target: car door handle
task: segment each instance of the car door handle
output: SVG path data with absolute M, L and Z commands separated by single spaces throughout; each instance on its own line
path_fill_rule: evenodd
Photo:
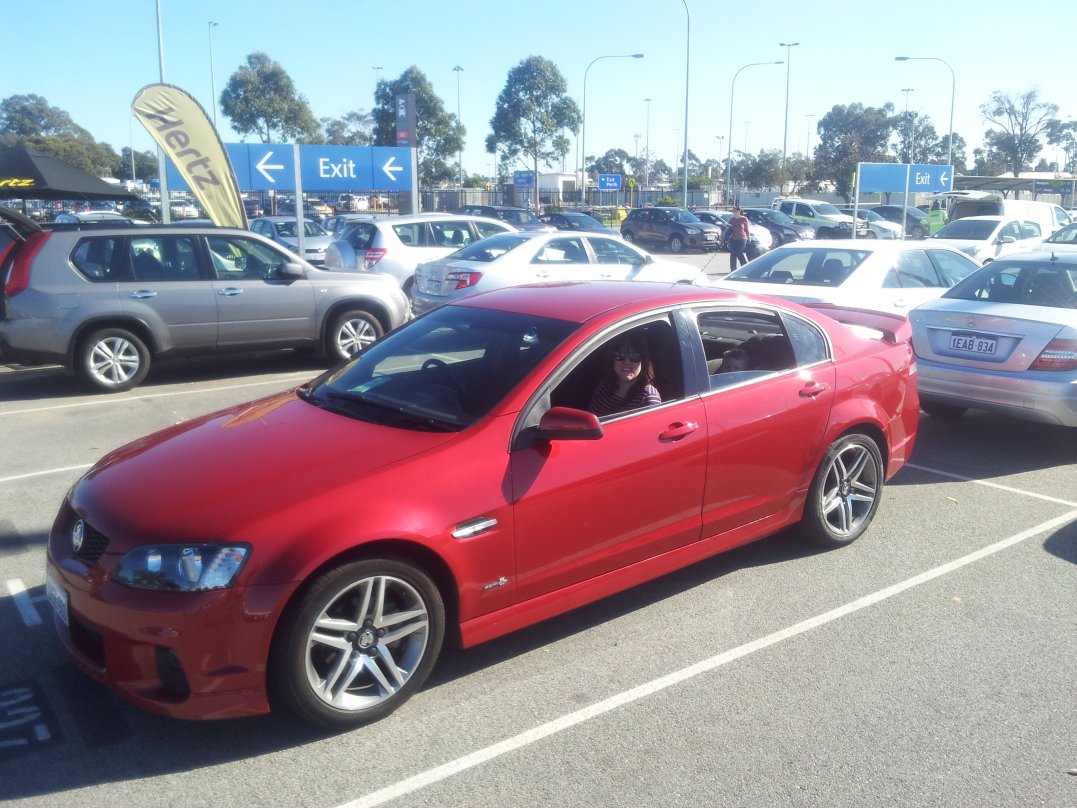
M 660 435 L 658 439 L 662 442 L 674 442 L 680 440 L 696 431 L 699 427 L 698 423 L 692 422 L 677 422 L 669 425 Z
M 806 384 L 799 392 L 800 397 L 813 398 L 830 389 L 828 385 L 812 381 Z
M 535 276 L 538 278 L 545 278 L 549 277 L 549 272 L 544 269 L 540 269 L 535 272 Z
M 226 287 L 218 290 L 217 294 L 223 296 L 234 296 L 242 294 L 243 290 L 239 288 L 233 287 Z
M 156 291 L 148 290 L 138 290 L 130 293 L 129 297 L 133 299 L 145 299 L 154 297 L 158 294 Z

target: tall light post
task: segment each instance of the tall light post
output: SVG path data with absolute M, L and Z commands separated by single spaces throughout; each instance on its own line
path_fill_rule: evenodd
M 953 69 L 944 59 L 936 57 L 919 57 L 897 56 L 894 61 L 924 60 L 940 62 L 945 65 L 951 74 L 951 92 L 950 115 L 948 141 L 948 148 L 947 165 L 953 165 L 953 128 L 954 106 L 956 86 L 956 78 Z
M 683 206 L 688 207 L 688 126 L 689 104 L 689 79 L 690 57 L 690 15 L 687 0 L 682 0 L 686 14 L 686 46 L 685 51 L 686 59 L 685 82 L 685 99 L 683 157 L 684 161 L 683 184 Z
M 910 93 L 914 91 L 914 88 L 904 88 L 900 91 L 906 94 L 905 105 L 906 133 L 906 152 L 905 157 L 907 163 L 912 163 L 912 138 L 913 130 L 909 113 L 909 99 Z
M 383 69 L 382 66 L 372 66 L 371 69 L 375 71 L 376 85 L 375 89 L 377 89 L 377 85 L 380 81 L 380 71 Z
M 788 128 L 789 101 L 790 91 L 791 53 L 791 48 L 800 44 L 799 42 L 787 43 L 783 42 L 779 45 L 786 48 L 787 52 L 786 60 L 787 74 L 785 105 L 785 118 L 783 134 L 783 145 L 782 166 L 784 167 L 786 160 L 787 150 Z
M 805 158 L 810 161 L 810 147 L 811 125 L 812 120 L 815 116 L 815 114 L 806 114 L 805 116 L 808 120 L 807 130 L 806 145 Z
M 158 159 L 158 172 L 161 221 L 165 224 L 171 223 L 170 194 L 168 188 L 166 166 L 167 158 L 159 145 L 157 149 Z M 161 13 L 161 0 L 156 0 L 156 11 L 158 42 L 160 83 L 165 83 L 165 66 L 163 36 L 163 27 Z
M 649 124 L 651 98 L 645 98 L 646 108 L 645 148 L 644 184 L 644 188 L 649 187 L 650 168 Z
M 213 116 L 214 128 L 217 129 L 217 100 L 215 90 L 213 43 L 212 32 L 213 28 L 218 26 L 218 23 L 211 21 L 208 24 L 209 63 L 210 68 L 211 90 L 211 97 Z
M 580 141 L 581 161 L 582 201 L 586 204 L 587 176 L 585 137 L 586 129 L 587 80 L 589 71 L 596 62 L 606 59 L 615 58 L 628 58 L 639 59 L 644 58 L 643 52 L 633 54 L 616 54 L 599 56 L 590 62 L 585 70 L 583 88 L 581 119 L 581 132 Z
M 732 132 L 733 124 L 733 107 L 735 87 L 736 80 L 742 71 L 750 67 L 766 65 L 780 65 L 784 63 L 783 61 L 776 61 L 772 62 L 763 62 L 746 64 L 736 71 L 731 82 L 730 106 L 729 115 L 729 125 L 727 143 L 727 158 L 726 193 L 728 202 L 732 202 L 731 168 L 732 169 L 731 155 L 733 142 Z
M 460 75 L 463 70 L 461 66 L 457 65 L 453 69 L 457 76 L 457 92 L 458 110 L 457 112 L 458 124 L 462 125 L 460 98 Z M 464 183 L 464 178 L 462 166 L 462 141 L 461 148 L 458 153 L 458 161 L 459 183 L 462 190 Z

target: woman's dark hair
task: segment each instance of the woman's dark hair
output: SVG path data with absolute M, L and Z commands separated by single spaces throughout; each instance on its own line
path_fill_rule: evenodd
M 609 380 L 615 387 L 618 380 L 614 368 L 613 355 L 618 352 L 637 353 L 641 355 L 641 372 L 631 387 L 629 393 L 630 397 L 647 386 L 653 384 L 656 375 L 651 355 L 646 340 L 639 335 L 627 334 L 615 340 L 610 344 L 609 353 L 609 360 L 607 364 L 607 373 Z

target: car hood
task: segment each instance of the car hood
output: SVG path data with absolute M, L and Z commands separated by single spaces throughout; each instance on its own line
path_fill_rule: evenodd
M 369 423 L 320 409 L 289 391 L 214 413 L 140 439 L 106 455 L 80 480 L 71 497 L 76 510 L 87 515 L 94 527 L 110 537 L 110 554 L 147 541 L 220 540 L 255 522 L 265 523 L 272 515 L 345 486 L 357 488 L 357 502 L 364 481 L 406 459 L 424 453 L 455 439 L 457 433 L 414 431 Z

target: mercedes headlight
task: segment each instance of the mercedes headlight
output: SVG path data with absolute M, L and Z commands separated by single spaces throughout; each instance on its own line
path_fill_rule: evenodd
M 132 549 L 123 556 L 112 577 L 121 583 L 136 588 L 162 591 L 195 592 L 223 589 L 231 586 L 250 553 L 249 545 L 192 544 L 188 545 L 165 545 L 143 546 Z

